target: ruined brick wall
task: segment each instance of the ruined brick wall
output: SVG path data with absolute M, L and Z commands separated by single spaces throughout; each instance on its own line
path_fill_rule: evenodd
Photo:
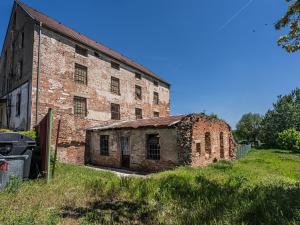
M 121 119 L 135 119 L 135 108 L 143 108 L 143 117 L 152 117 L 154 111 L 158 111 L 161 116 L 169 115 L 169 87 L 160 81 L 157 88 L 153 83 L 153 79 L 143 74 L 141 80 L 135 78 L 135 71 L 122 64 L 120 70 L 111 68 L 110 59 L 106 56 L 98 52 L 99 56 L 96 57 L 93 50 L 89 49 L 87 58 L 75 53 L 75 42 L 46 28 L 42 28 L 42 34 L 40 82 L 40 103 L 39 118 L 45 115 L 49 107 L 53 108 L 54 112 L 54 127 L 53 138 L 56 134 L 56 126 L 58 118 L 62 118 L 61 127 L 60 150 L 59 155 L 62 160 L 74 162 L 74 159 L 68 159 L 68 153 L 62 149 L 70 147 L 81 149 L 76 158 L 82 158 L 82 154 L 85 137 L 85 128 L 99 123 L 99 121 L 106 121 L 111 119 L 111 111 L 110 104 L 115 103 L 120 104 L 121 112 Z M 32 93 L 32 126 L 34 126 L 35 116 L 36 76 L 37 72 L 38 46 L 38 29 L 37 25 L 34 34 Z M 73 100 L 74 96 L 83 97 L 87 99 L 87 116 L 83 118 L 73 116 Z M 75 63 L 88 67 L 88 76 L 87 85 L 78 84 L 74 82 Z M 120 79 L 120 95 L 112 94 L 110 89 L 111 75 Z M 135 100 L 135 84 L 142 86 L 142 100 Z M 158 106 L 153 104 L 153 91 L 158 92 L 160 101 Z M 69 157 L 73 157 L 73 152 Z

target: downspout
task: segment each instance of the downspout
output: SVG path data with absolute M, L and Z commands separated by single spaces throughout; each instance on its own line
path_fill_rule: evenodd
M 42 22 L 39 22 L 39 33 L 38 50 L 38 57 L 37 68 L 37 72 L 36 89 L 36 106 L 35 121 L 35 125 L 38 125 L 38 121 L 39 103 L 39 96 L 40 76 L 40 72 L 41 56 L 41 43 L 42 27 Z

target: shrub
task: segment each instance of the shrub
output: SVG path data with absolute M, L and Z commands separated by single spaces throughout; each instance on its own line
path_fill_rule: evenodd
M 0 133 L 12 132 L 16 132 L 23 135 L 30 137 L 35 140 L 37 138 L 37 134 L 36 131 L 32 130 L 26 131 L 14 131 L 7 129 L 0 129 Z
M 295 129 L 290 129 L 286 130 L 282 131 L 284 132 L 279 133 L 277 142 L 280 148 L 285 149 L 291 150 L 296 152 L 300 152 L 300 132 Z

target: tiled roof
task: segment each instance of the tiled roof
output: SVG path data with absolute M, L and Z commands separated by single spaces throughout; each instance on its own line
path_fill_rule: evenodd
M 155 74 L 151 71 L 143 66 L 133 61 L 111 49 L 85 36 L 79 33 L 57 21 L 32 8 L 18 1 L 14 1 L 32 17 L 37 21 L 50 28 L 71 38 L 72 39 L 98 50 L 103 53 L 119 61 L 140 71 L 156 79 L 157 79 L 166 84 L 169 85 L 168 82 L 167 82 L 160 78 Z
M 183 115 L 178 115 L 180 116 L 175 116 L 159 117 L 155 118 L 143 119 L 128 121 L 117 121 L 119 122 L 113 121 L 107 122 L 97 126 L 90 128 L 86 130 L 104 130 L 129 128 L 133 129 L 145 127 L 169 127 L 176 124 L 181 121 L 182 118 L 186 116 Z

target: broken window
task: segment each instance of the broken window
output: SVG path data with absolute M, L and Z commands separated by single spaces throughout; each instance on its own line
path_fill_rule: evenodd
M 141 100 L 142 98 L 142 90 L 141 86 L 135 85 L 135 99 L 137 100 Z
M 16 105 L 16 116 L 20 116 L 21 112 L 21 93 L 19 93 L 17 94 Z
M 160 152 L 159 135 L 157 134 L 151 134 L 147 136 L 147 158 L 153 160 L 160 160 Z
M 74 99 L 74 115 L 80 117 L 85 117 L 87 114 L 87 103 L 86 98 L 80 97 L 75 96 Z
M 159 94 L 156 92 L 154 92 L 153 96 L 153 100 L 154 104 L 158 105 L 159 103 Z
M 136 72 L 135 75 L 136 80 L 137 79 L 141 79 L 141 74 Z
M 153 112 L 153 116 L 155 117 L 159 117 L 159 112 L 155 112 L 157 111 Z
M 111 103 L 111 119 L 114 120 L 120 120 L 120 105 L 118 104 Z
M 115 62 L 111 61 L 111 67 L 115 69 L 120 70 L 120 64 L 119 64 Z
M 201 153 L 201 143 L 196 143 L 196 150 L 200 155 Z
M 220 158 L 224 158 L 224 136 L 223 132 L 220 132 L 220 138 L 219 136 L 220 140 Z
M 207 155 L 208 153 L 210 157 L 211 153 L 211 136 L 210 132 L 206 132 L 205 135 L 205 151 Z
M 158 86 L 158 81 L 154 80 L 153 82 L 154 86 Z
M 75 82 L 82 84 L 87 84 L 87 67 L 77 64 L 75 64 L 75 74 L 74 78 Z
M 142 119 L 143 118 L 142 113 L 142 109 L 138 108 L 137 109 L 136 107 L 135 112 L 136 119 Z
M 100 138 L 100 155 L 108 156 L 109 154 L 109 136 L 107 135 L 101 135 Z
M 120 95 L 120 83 L 119 79 L 115 77 L 111 77 L 111 91 L 112 93 Z
M 76 45 L 75 47 L 75 51 L 76 53 L 81 55 L 87 57 L 88 51 L 88 50 L 80 46 Z

